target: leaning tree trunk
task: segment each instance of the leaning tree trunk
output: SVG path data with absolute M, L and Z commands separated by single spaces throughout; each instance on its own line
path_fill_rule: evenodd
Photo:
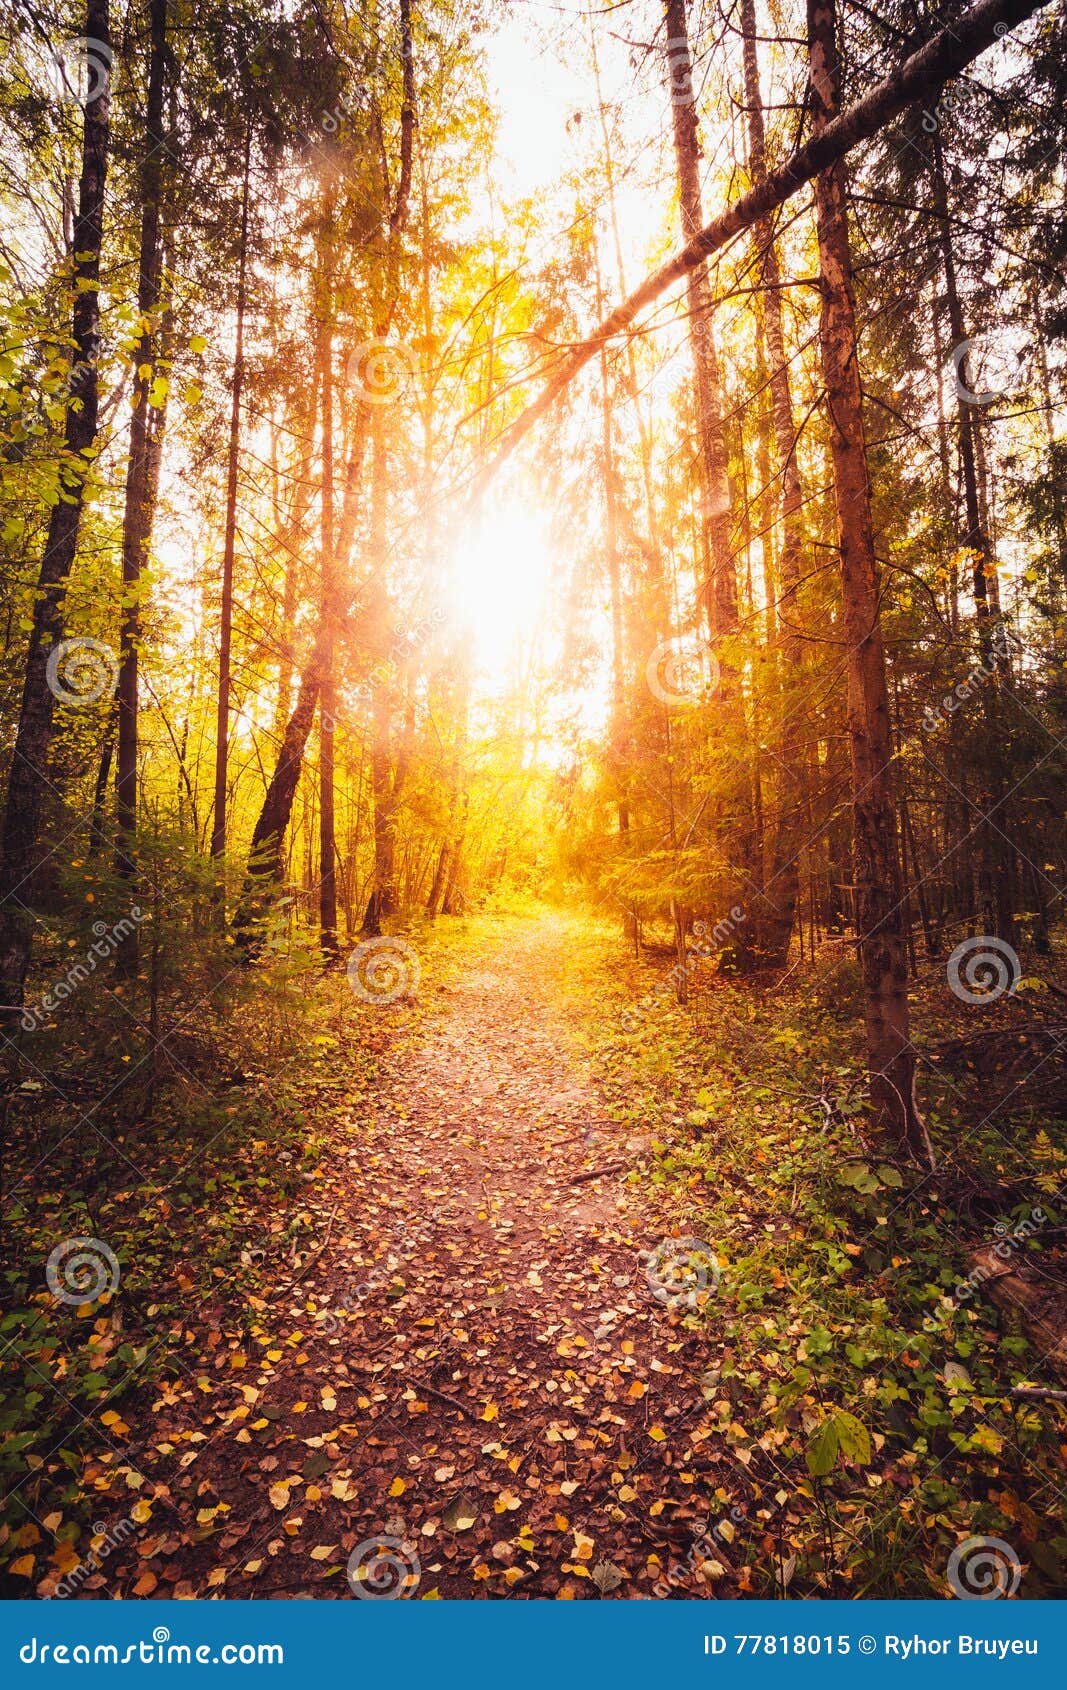
M 135 869 L 139 703 L 140 587 L 150 547 L 158 482 L 152 470 L 162 444 L 166 399 L 152 392 L 163 349 L 160 343 L 163 326 L 156 318 L 161 296 L 163 240 L 162 215 L 167 36 L 167 0 L 148 0 L 150 43 L 143 158 L 140 169 L 141 222 L 137 305 L 142 329 L 136 353 L 122 548 L 123 610 L 120 640 L 116 782 L 117 874 L 133 888 Z M 137 973 L 139 929 L 133 924 L 118 946 L 116 960 L 119 973 L 129 978 Z
M 826 171 L 863 141 L 874 136 L 910 104 L 924 98 L 962 71 L 1006 32 L 1041 9 L 1042 0 L 976 0 L 898 64 L 859 101 L 842 112 L 749 191 L 704 226 L 686 246 L 644 279 L 588 336 L 561 355 L 540 393 L 504 429 L 493 457 L 476 480 L 473 497 L 478 498 L 524 438 L 570 386 L 585 365 L 597 355 L 602 344 L 629 332 L 640 315 L 666 292 L 738 235 L 791 199 L 821 171 Z
M 929 1143 L 914 1098 L 915 1057 L 909 1038 L 906 941 L 891 785 L 892 742 L 862 405 L 844 167 L 840 162 L 816 177 L 815 188 L 822 299 L 820 343 L 830 422 L 848 675 L 847 709 L 852 763 L 856 924 L 863 976 L 871 1103 L 881 1133 L 896 1147 L 912 1157 L 930 1160 Z M 815 136 L 823 131 L 839 110 L 839 77 L 834 0 L 808 0 L 810 106 Z
M 43 792 L 47 782 L 55 700 L 49 672 L 49 660 L 61 660 L 64 600 L 77 549 L 87 478 L 91 471 L 97 430 L 99 331 L 99 273 L 109 136 L 109 92 L 107 75 L 85 110 L 78 212 L 73 233 L 71 264 L 74 293 L 72 316 L 73 356 L 65 421 L 64 453 L 60 471 L 62 494 L 52 509 L 37 585 L 18 727 L 11 761 L 3 824 L 0 872 L 0 1007 L 21 1005 L 32 940 L 31 883 L 37 859 Z M 108 0 L 87 0 L 84 38 L 110 52 Z

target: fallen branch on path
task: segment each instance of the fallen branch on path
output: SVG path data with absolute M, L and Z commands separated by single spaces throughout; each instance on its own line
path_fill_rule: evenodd
M 569 1185 L 575 1185 L 591 1181 L 625 1169 L 629 1166 L 624 1160 L 601 1167 L 585 1171 L 571 1178 Z
M 480 1417 L 470 1408 L 459 1400 L 421 1381 L 409 1378 L 410 1385 L 416 1390 L 452 1408 L 472 1422 L 477 1423 Z

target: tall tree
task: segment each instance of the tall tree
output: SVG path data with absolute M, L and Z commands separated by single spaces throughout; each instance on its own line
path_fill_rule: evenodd
M 116 774 L 117 870 L 132 885 L 135 877 L 138 759 L 140 596 L 152 533 L 167 397 L 156 389 L 164 327 L 159 315 L 164 243 L 163 214 L 164 169 L 167 139 L 163 129 L 166 94 L 167 0 L 148 0 L 148 77 L 143 149 L 139 177 L 141 212 L 137 301 L 141 332 L 136 349 L 122 550 L 123 610 L 120 637 Z M 138 928 L 134 924 L 118 946 L 119 971 L 130 974 L 137 970 Z
M 68 260 L 73 294 L 70 367 L 58 495 L 52 509 L 37 584 L 18 725 L 11 762 L 3 822 L 0 870 L 0 1006 L 20 1006 L 32 943 L 32 880 L 36 864 L 44 789 L 49 783 L 48 767 L 55 702 L 48 665 L 61 657 L 64 601 L 76 555 L 87 484 L 95 454 L 98 418 L 99 280 L 110 129 L 109 75 L 98 74 L 85 107 L 78 206 Z M 85 41 L 99 47 L 110 65 L 109 0 L 86 0 Z
M 212 857 L 222 860 L 226 850 L 231 679 L 234 574 L 236 550 L 238 479 L 239 475 L 242 397 L 245 371 L 244 339 L 247 304 L 248 252 L 253 121 L 249 115 L 245 130 L 238 261 L 234 363 L 231 381 L 231 398 L 227 464 L 227 487 L 222 569 L 215 763 L 214 804 L 211 850 Z M 224 914 L 224 896 L 220 883 L 220 903 Z
M 881 1132 L 907 1155 L 932 1161 L 928 1138 L 915 1099 L 915 1056 L 909 1033 L 905 923 L 891 783 L 892 739 L 864 423 L 844 164 L 838 161 L 815 178 L 815 192 L 822 298 L 820 345 L 830 427 L 848 681 L 847 716 L 851 750 L 853 803 L 853 871 L 856 927 L 863 978 L 871 1105 Z M 840 81 L 835 0 L 808 0 L 810 107 L 814 137 L 823 134 L 840 110 Z
M 706 265 L 697 265 L 687 275 L 688 330 L 692 354 L 701 474 L 702 513 L 706 550 L 705 602 L 710 632 L 717 639 L 734 631 L 738 612 L 736 570 L 732 552 L 733 534 L 728 450 L 724 422 L 722 380 L 714 334 L 712 293 Z M 674 141 L 682 232 L 687 244 L 699 234 L 704 222 L 699 172 L 700 146 L 685 0 L 665 0 L 666 48 L 671 90 Z

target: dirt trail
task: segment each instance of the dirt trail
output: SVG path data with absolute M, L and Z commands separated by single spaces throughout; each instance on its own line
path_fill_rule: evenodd
M 655 1580 L 674 1563 L 683 1589 L 708 1594 L 696 1563 L 685 1563 L 706 1488 L 723 1482 L 701 1383 L 712 1356 L 708 1334 L 693 1332 L 652 1294 L 641 1253 L 665 1236 L 641 1188 L 624 1182 L 648 1145 L 611 1123 L 581 1053 L 580 1031 L 607 1011 L 568 985 L 572 928 L 563 916 L 505 923 L 452 973 L 423 979 L 413 1037 L 396 1041 L 338 1143 L 320 1201 L 329 1242 L 288 1300 L 289 1330 L 266 1338 L 266 1356 L 235 1375 L 233 1416 L 213 1415 L 205 1446 L 190 1431 L 188 1392 L 161 1414 L 171 1444 L 195 1451 L 168 1500 L 187 1519 L 185 1500 L 224 1505 L 200 1544 L 170 1531 L 161 1551 L 186 1594 L 350 1596 L 345 1567 L 355 1550 L 364 1586 L 422 1597 L 650 1596 Z M 623 1171 L 577 1178 L 622 1162 Z

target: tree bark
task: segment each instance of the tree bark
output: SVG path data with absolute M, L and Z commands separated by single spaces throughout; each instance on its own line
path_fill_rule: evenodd
M 55 699 L 47 668 L 63 637 L 63 605 L 77 549 L 87 478 L 91 469 L 97 432 L 99 331 L 99 272 L 109 140 L 109 85 L 106 77 L 85 110 L 78 212 L 74 227 L 71 260 L 73 282 L 72 337 L 74 345 L 60 475 L 62 495 L 52 508 L 37 586 L 18 726 L 10 767 L 3 826 L 0 871 L 0 1006 L 21 1005 L 32 940 L 31 883 L 37 860 L 43 792 L 47 783 Z M 108 0 L 86 0 L 85 38 L 110 48 Z
M 233 594 L 237 521 L 237 495 L 240 448 L 241 405 L 244 376 L 244 324 L 246 309 L 252 120 L 247 121 L 243 171 L 236 313 L 236 338 L 232 385 L 227 472 L 227 494 L 222 575 L 213 824 L 210 855 L 220 862 L 218 887 L 221 915 L 225 920 L 225 896 L 220 863 L 226 852 L 227 822 L 229 718 L 230 707 Z
M 754 226 L 763 289 L 760 325 L 765 342 L 780 490 L 781 545 L 776 567 L 781 599 L 774 614 L 782 687 L 778 710 L 780 767 L 786 772 L 780 790 L 771 872 L 762 909 L 753 912 L 752 927 L 760 961 L 767 967 L 782 968 L 787 959 L 799 891 L 798 849 L 804 812 L 806 758 L 800 731 L 802 702 L 794 696 L 803 679 L 803 643 L 797 634 L 799 585 L 803 545 L 803 499 L 782 313 L 781 276 L 771 220 L 764 216 Z M 756 186 L 765 182 L 767 175 L 765 132 L 757 50 L 754 0 L 740 0 L 750 177 Z
M 167 0 L 148 0 L 150 38 L 144 152 L 140 169 L 141 221 L 137 301 L 142 328 L 136 354 L 122 549 L 123 609 L 120 639 L 116 781 L 117 874 L 129 884 L 131 897 L 135 880 L 139 698 L 140 588 L 151 542 L 158 482 L 152 468 L 161 451 L 167 399 L 153 399 L 152 390 L 161 353 L 162 324 L 154 319 L 161 299 L 163 240 L 162 215 L 167 34 Z M 135 924 L 117 946 L 116 965 L 120 976 L 134 976 L 138 966 L 139 932 Z
M 334 746 L 336 705 L 334 667 L 338 612 L 334 544 L 334 512 L 332 268 L 327 251 L 332 234 L 327 226 L 323 237 L 327 247 L 318 325 L 318 357 L 321 404 L 321 615 L 324 638 L 324 651 L 320 701 L 320 793 L 319 816 L 320 886 L 319 907 L 321 948 L 327 957 L 337 957 L 337 921 Z
M 694 393 L 700 450 L 702 523 L 705 553 L 704 599 L 709 628 L 713 639 L 732 632 L 737 622 L 737 584 L 732 548 L 732 524 L 728 450 L 722 417 L 723 407 L 721 375 L 713 330 L 713 304 L 706 266 L 691 267 L 687 275 L 688 328 L 694 371 Z M 674 139 L 683 239 L 692 243 L 704 225 L 699 173 L 700 146 L 687 29 L 685 0 L 664 0 Z
M 915 1056 L 909 1039 L 906 940 L 891 784 L 892 743 L 859 370 L 844 168 L 840 161 L 816 177 L 815 192 L 822 295 L 820 343 L 829 414 L 848 673 L 847 708 L 852 767 L 856 927 L 863 975 L 871 1105 L 878 1127 L 886 1140 L 912 1158 L 931 1161 L 926 1133 L 916 1105 L 914 1087 Z M 808 0 L 810 104 L 814 136 L 823 134 L 838 112 L 840 84 L 834 0 Z

